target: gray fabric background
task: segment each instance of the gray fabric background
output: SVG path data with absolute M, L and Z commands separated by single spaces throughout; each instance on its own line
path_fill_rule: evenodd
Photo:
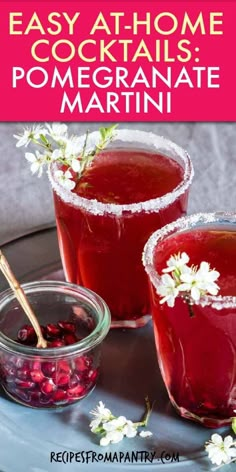
M 195 170 L 195 178 L 191 189 L 188 212 L 221 210 L 236 211 L 236 123 L 122 123 L 119 127 L 148 130 L 167 137 L 174 141 L 181 146 L 187 149 L 192 159 Z M 12 137 L 23 129 L 24 123 L 0 123 L 0 170 L 1 174 L 0 183 L 0 245 L 19 237 L 32 231 L 54 225 L 54 217 L 52 197 L 49 183 L 46 174 L 40 179 L 32 175 L 28 163 L 24 157 L 24 149 L 15 147 L 16 140 Z M 71 123 L 68 128 L 75 134 L 82 134 L 88 127 L 92 130 L 98 128 L 98 123 Z

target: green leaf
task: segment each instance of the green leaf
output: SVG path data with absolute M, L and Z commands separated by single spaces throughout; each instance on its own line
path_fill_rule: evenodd
M 106 132 L 106 139 L 109 138 L 107 139 L 111 139 L 116 128 L 117 128 L 118 124 L 114 124 L 116 125 L 113 125 L 107 128 L 105 128 Z
M 234 417 L 232 421 L 232 428 L 235 435 L 236 433 L 236 417 Z
M 46 145 L 48 145 L 48 141 L 46 137 L 42 134 L 40 134 L 40 138 L 42 142 Z
M 106 128 L 102 127 L 98 129 L 100 130 L 99 131 L 102 138 L 104 141 L 106 138 Z

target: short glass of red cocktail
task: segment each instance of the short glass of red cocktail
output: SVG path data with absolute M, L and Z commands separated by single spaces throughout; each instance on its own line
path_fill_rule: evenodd
M 144 265 L 150 281 L 154 330 L 157 351 L 160 369 L 171 401 L 181 416 L 199 422 L 208 427 L 219 427 L 230 422 L 236 408 L 236 371 L 235 367 L 236 351 L 236 214 L 217 213 L 213 214 L 199 214 L 182 218 L 154 233 L 146 244 L 143 256 Z M 204 261 L 208 262 L 220 275 L 217 281 L 220 290 L 216 296 L 205 295 L 197 301 L 191 301 L 191 308 L 182 293 L 176 297 L 174 306 L 170 307 L 167 303 L 160 303 L 161 298 L 158 294 L 162 272 L 171 256 L 183 252 L 189 256 L 191 265 L 198 266 Z
M 111 311 L 112 319 L 112 326 L 138 327 L 144 325 L 150 318 L 148 286 L 141 260 L 143 246 L 153 231 L 174 220 L 186 213 L 188 193 L 193 174 L 191 162 L 187 153 L 177 145 L 152 133 L 134 130 L 118 130 L 113 140 L 105 150 L 96 155 L 90 167 L 86 169 L 76 186 L 72 191 L 61 186 L 55 175 L 58 164 L 51 167 L 49 175 L 54 192 L 55 209 L 59 243 L 66 280 L 90 288 L 104 298 Z M 88 144 L 98 141 L 98 132 L 89 134 Z M 86 138 L 82 136 L 81 143 Z

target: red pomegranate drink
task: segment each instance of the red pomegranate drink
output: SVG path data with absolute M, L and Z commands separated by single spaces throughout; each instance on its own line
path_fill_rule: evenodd
M 54 191 L 55 209 L 60 249 L 65 273 L 67 280 L 84 286 L 93 290 L 105 299 L 111 311 L 114 326 L 125 326 L 134 327 L 144 325 L 149 318 L 149 305 L 148 286 L 141 260 L 143 246 L 153 231 L 185 214 L 187 205 L 188 192 L 193 173 L 192 167 L 187 153 L 173 143 L 150 133 L 128 130 L 119 130 L 113 143 L 95 157 L 90 167 L 86 169 L 73 191 L 62 188 L 51 171 L 51 180 Z
M 150 239 L 146 246 L 144 254 L 144 264 L 151 281 L 152 303 L 152 310 L 157 351 L 161 371 L 172 404 L 182 416 L 200 422 L 209 427 L 217 427 L 230 422 L 236 408 L 236 372 L 235 368 L 236 348 L 236 215 L 232 215 L 219 213 L 194 215 L 188 218 L 183 218 L 155 233 Z M 160 303 L 160 296 L 157 292 L 161 274 L 171 255 L 186 252 L 190 260 L 189 264 L 199 267 L 202 261 L 208 262 L 211 268 L 217 270 L 220 274 L 217 282 L 219 289 L 217 296 L 205 296 L 194 302 L 190 308 L 183 295 L 176 298 L 174 306 L 170 307 L 167 303 Z

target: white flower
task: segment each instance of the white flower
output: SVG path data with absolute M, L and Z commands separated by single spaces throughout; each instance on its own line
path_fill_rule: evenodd
M 210 293 L 212 295 L 217 295 L 219 288 L 219 287 L 215 282 L 219 277 L 220 275 L 218 271 L 210 269 L 210 265 L 206 262 L 201 262 L 199 270 L 196 273 L 196 279 L 200 288 L 201 285 L 203 291 Z
M 95 409 L 91 410 L 90 413 L 90 414 L 94 416 L 94 419 L 91 421 L 90 426 L 92 432 L 102 423 L 110 420 L 112 417 L 111 411 L 107 408 L 105 406 L 103 402 L 101 401 L 100 401 Z
M 123 438 L 125 434 L 124 427 L 126 425 L 127 421 L 125 417 L 124 416 L 120 416 L 118 417 L 113 419 L 107 422 L 103 423 L 103 429 L 106 433 L 107 434 L 103 437 L 102 437 L 100 441 L 100 445 L 107 445 L 110 443 L 116 443 L 120 442 Z
M 106 446 L 110 444 L 111 443 L 117 443 L 123 440 L 124 435 L 123 434 L 121 431 L 114 430 L 114 431 L 109 432 L 104 436 L 100 439 L 100 445 L 102 446 Z
M 193 269 L 184 273 L 180 274 L 180 279 L 182 283 L 178 286 L 180 291 L 190 292 L 191 296 L 194 301 L 199 301 L 200 297 L 208 293 L 212 295 L 217 295 L 219 287 L 214 281 L 220 276 L 219 272 L 210 269 L 210 265 L 206 262 L 201 262 L 200 267 L 198 270 Z
M 67 138 L 67 130 L 68 128 L 66 124 L 58 123 L 46 124 L 46 125 L 48 129 L 48 130 L 46 133 L 50 135 L 55 141 L 60 143 L 63 144 Z
M 173 272 L 177 270 L 181 270 L 183 266 L 185 266 L 189 261 L 189 257 L 184 251 L 182 254 L 178 254 L 170 257 L 168 261 L 167 262 L 167 268 L 163 269 L 163 273 Z
M 135 437 L 137 434 L 137 428 L 132 421 L 128 420 L 126 420 L 126 424 L 124 426 L 123 431 L 125 436 L 129 438 Z
M 218 295 L 219 287 L 215 282 L 220 275 L 218 271 L 210 269 L 209 263 L 202 261 L 199 268 L 194 266 L 189 267 L 187 264 L 189 261 L 189 256 L 184 252 L 170 257 L 167 262 L 167 267 L 162 270 L 163 274 L 161 277 L 159 285 L 156 292 L 163 297 L 160 301 L 161 304 L 165 302 L 171 307 L 174 307 L 175 299 L 182 291 L 184 296 L 189 294 L 193 301 L 196 302 L 203 296 L 207 294 L 214 295 Z M 171 272 L 171 274 L 167 273 Z
M 71 163 L 71 167 L 74 172 L 79 172 L 81 168 L 81 164 L 79 160 L 77 159 L 72 159 Z
M 76 184 L 73 180 L 72 181 L 73 177 L 70 171 L 68 169 L 65 173 L 61 170 L 57 170 L 56 172 L 55 170 L 55 176 L 62 186 L 67 189 L 70 190 L 75 189 L 73 188 L 77 185 Z
M 63 153 L 61 149 L 55 149 L 55 151 L 54 149 L 50 155 L 50 160 L 56 161 L 57 160 L 61 158 L 63 158 Z
M 194 270 L 181 274 L 180 275 L 180 279 L 182 283 L 179 286 L 179 291 L 187 292 L 191 292 L 190 293 L 191 296 L 194 301 L 198 301 L 200 299 L 201 295 L 201 285 L 196 278 L 196 272 Z
M 65 143 L 65 157 L 70 160 L 75 159 L 77 159 L 81 153 L 83 148 L 83 142 L 81 141 L 81 137 L 71 136 L 73 137 L 68 138 Z
M 19 141 L 16 143 L 16 147 L 26 146 L 27 147 L 29 143 L 30 143 L 32 139 L 39 139 L 40 135 L 41 134 L 45 134 L 45 129 L 43 129 L 41 125 L 37 125 L 30 128 L 26 128 L 21 135 L 14 135 L 14 137 Z
M 212 463 L 218 465 L 230 463 L 233 457 L 236 457 L 236 448 L 232 446 L 236 445 L 233 440 L 232 436 L 228 436 L 224 439 L 218 434 L 216 433 L 211 436 L 211 440 L 206 444 L 205 448 L 208 453 L 210 459 Z
M 144 438 L 152 436 L 153 433 L 150 431 L 144 431 L 144 430 L 140 432 L 139 435 L 140 436 Z
M 160 301 L 161 305 L 162 304 L 166 301 L 169 307 L 173 307 L 175 302 L 175 298 L 179 295 L 179 291 L 177 287 L 176 282 L 169 274 L 165 274 L 161 276 L 161 282 L 157 289 L 157 293 L 163 297 Z
M 98 405 L 95 409 L 90 412 L 94 417 L 90 424 L 91 431 L 96 434 L 102 435 L 100 442 L 100 446 L 106 446 L 112 443 L 117 443 L 121 441 L 125 437 L 132 438 L 137 435 L 137 431 L 139 427 L 146 427 L 148 422 L 149 417 L 152 410 L 152 404 L 147 396 L 145 399 L 146 406 L 146 410 L 145 415 L 142 421 L 135 423 L 128 419 L 124 416 L 117 417 L 113 415 L 109 409 L 105 408 L 105 405 L 100 401 Z M 149 431 L 146 435 L 152 435 Z
M 41 177 L 43 170 L 43 166 L 45 162 L 45 155 L 41 155 L 36 149 L 36 154 L 30 153 L 25 153 L 25 157 L 31 164 L 31 171 L 33 174 L 38 173 L 38 177 Z
M 128 420 L 124 416 L 120 416 L 107 422 L 103 423 L 103 429 L 106 433 L 106 435 L 102 437 L 100 441 L 100 445 L 106 446 L 110 443 L 117 443 L 122 440 L 124 436 L 131 438 L 137 436 L 137 427 L 132 421 Z

